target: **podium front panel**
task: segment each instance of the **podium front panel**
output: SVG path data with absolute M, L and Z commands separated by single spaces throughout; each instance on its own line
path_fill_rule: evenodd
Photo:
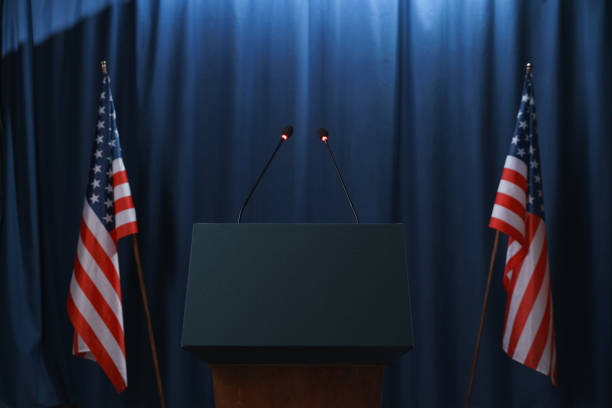
M 387 363 L 399 357 L 413 346 L 413 338 L 403 232 L 403 226 L 398 224 L 194 224 L 181 346 L 209 363 L 280 364 L 376 364 Z

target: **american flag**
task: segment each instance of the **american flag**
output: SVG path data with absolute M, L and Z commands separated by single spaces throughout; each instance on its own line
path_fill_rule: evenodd
M 504 167 L 489 226 L 509 236 L 506 258 L 506 262 L 503 282 L 507 295 L 507 300 L 502 347 L 511 358 L 550 377 L 552 383 L 556 386 L 557 378 L 556 355 L 552 299 L 545 222 L 542 183 L 538 142 L 535 102 L 531 74 L 527 73 L 525 77 L 521 101 L 514 133 Z
M 127 385 L 127 374 L 117 242 L 120 238 L 137 232 L 136 215 L 125 168 L 122 159 L 118 132 L 116 124 L 116 113 L 110 87 L 110 78 L 106 73 L 102 79 L 103 85 L 99 100 L 97 128 L 86 195 L 84 203 L 75 263 L 67 303 L 68 315 L 75 329 L 72 354 L 98 362 L 118 392 L 123 391 Z

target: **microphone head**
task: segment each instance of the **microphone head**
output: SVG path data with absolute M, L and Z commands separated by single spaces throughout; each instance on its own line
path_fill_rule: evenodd
M 328 133 L 327 129 L 323 128 L 319 128 L 317 131 L 318 136 L 322 142 L 326 142 L 328 139 Z
M 286 141 L 287 140 L 291 137 L 293 132 L 293 128 L 291 125 L 287 125 L 282 129 L 281 138 Z

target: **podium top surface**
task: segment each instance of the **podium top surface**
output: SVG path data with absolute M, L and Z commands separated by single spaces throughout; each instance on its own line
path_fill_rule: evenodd
M 211 363 L 314 363 L 386 363 L 406 352 L 413 344 L 412 326 L 402 224 L 198 224 L 194 224 L 181 346 Z

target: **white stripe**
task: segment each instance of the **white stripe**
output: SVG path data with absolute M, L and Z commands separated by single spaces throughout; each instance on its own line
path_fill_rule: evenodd
M 78 333 L 77 334 L 76 336 L 77 340 L 77 353 L 83 358 L 84 358 L 88 359 L 92 361 L 96 361 L 95 357 L 91 352 L 86 344 Z
M 76 280 L 72 280 L 70 288 L 70 293 L 77 309 L 91 328 L 95 335 L 106 351 L 117 368 L 126 383 L 127 383 L 127 371 L 125 358 L 119 345 L 91 303 L 82 291 Z
M 522 245 L 516 240 L 515 240 L 507 247 L 506 263 L 515 255 L 519 252 L 522 247 Z
M 508 155 L 505 162 L 504 167 L 516 171 L 521 174 L 525 177 L 525 180 L 527 177 L 527 169 L 528 171 L 527 165 L 524 161 L 510 155 Z
M 114 187 L 114 199 L 115 201 L 121 198 L 132 195 L 131 194 L 129 185 L 127 182 L 121 184 Z
M 86 199 L 83 210 L 83 220 L 98 242 L 102 247 L 111 260 L 116 270 L 119 271 L 119 267 L 117 249 L 115 244 L 108 231 L 104 226 L 87 201 Z
M 134 207 L 133 208 L 127 209 L 120 212 L 115 215 L 115 229 L 127 223 L 136 221 L 136 215 Z
M 524 189 L 516 184 L 506 180 L 501 179 L 498 189 L 498 193 L 502 193 L 514 198 L 525 207 L 526 203 L 526 194 Z
M 119 321 L 121 327 L 123 328 L 122 310 L 122 306 L 120 298 L 104 273 L 97 264 L 83 243 L 80 237 L 77 248 L 77 257 L 82 267 L 98 290 Z M 117 275 L 119 275 L 117 270 Z
M 496 218 L 500 220 L 509 224 L 519 231 L 523 237 L 525 234 L 525 222 L 523 218 L 518 215 L 514 212 L 503 206 L 498 204 L 494 204 L 491 218 Z
M 551 354 L 552 340 L 554 329 L 552 317 L 549 322 L 548 334 L 545 347 L 542 355 L 540 360 L 537 365 L 536 370 L 542 373 L 547 374 L 551 374 Z M 552 306 L 549 302 L 549 307 L 553 307 Z
M 526 289 L 535 268 L 543 247 L 545 236 L 545 229 L 544 222 L 540 220 L 535 234 L 524 260 L 513 291 L 511 297 L 506 325 L 504 330 L 503 347 L 506 352 L 508 350 L 509 342 L 516 315 Z
M 548 274 L 547 276 L 546 272 L 535 301 L 531 309 L 527 320 L 518 340 L 513 357 L 518 362 L 523 363 L 530 351 L 539 329 L 547 307 L 549 291 L 550 287 Z
M 121 157 L 118 158 L 113 160 L 112 166 L 113 172 L 113 174 L 125 170 L 125 167 Z

